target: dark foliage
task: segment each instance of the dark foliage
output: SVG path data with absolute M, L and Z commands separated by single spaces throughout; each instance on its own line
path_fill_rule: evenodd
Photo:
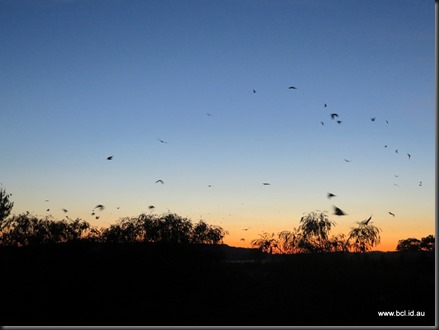
M 421 238 L 421 240 L 414 238 L 409 238 L 401 240 L 399 240 L 397 245 L 396 250 L 400 252 L 417 252 L 421 251 L 428 252 L 433 252 L 435 249 L 435 237 L 432 235 L 428 235 L 428 236 Z

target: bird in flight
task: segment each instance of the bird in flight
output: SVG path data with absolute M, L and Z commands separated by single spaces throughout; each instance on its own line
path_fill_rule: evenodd
M 351 162 L 351 160 L 345 159 L 343 160 L 346 162 Z
M 66 214 L 68 211 L 68 210 L 64 208 L 62 209 Z
M 160 179 L 158 180 L 154 183 L 159 183 L 164 184 L 164 181 Z
M 93 209 L 97 209 L 102 210 L 104 209 L 104 205 L 100 204 L 99 204 Z
M 386 145 L 383 147 L 387 148 L 389 146 Z
M 253 89 L 253 93 L 256 93 L 256 91 L 257 90 Z
M 155 208 L 155 206 L 151 205 L 150 205 L 147 207 L 151 210 Z
M 208 113 L 205 114 L 208 116 L 212 116 L 212 114 Z
M 241 229 L 245 231 L 246 231 L 250 229 L 252 227 L 248 227 L 248 228 Z
M 242 241 L 245 241 L 245 239 L 243 238 L 239 239 Z
M 407 154 L 409 159 L 411 158 L 411 156 L 408 152 Z
M 290 86 L 289 89 L 298 89 L 296 87 L 292 86 Z
M 109 156 L 108 155 L 107 160 L 112 160 L 113 156 Z
M 327 104 L 325 102 L 324 107 L 327 107 Z
M 395 153 L 398 153 L 398 149 L 397 150 L 396 148 Z
M 169 143 L 165 141 L 158 138 L 156 139 L 158 140 L 162 143 Z
M 270 183 L 264 182 L 263 185 L 270 185 Z
M 335 206 L 333 206 L 334 208 L 334 214 L 340 216 L 346 215 L 346 213 L 339 208 Z
M 368 219 L 361 222 L 359 223 L 361 224 L 368 225 L 369 221 L 370 221 L 372 217 L 371 215 Z
M 46 209 L 46 211 L 50 211 L 50 209 Z
M 328 200 L 329 199 L 332 197 L 336 197 L 336 195 L 331 193 L 328 193 L 327 196 Z
M 331 116 L 332 119 L 338 118 L 338 114 L 336 113 L 332 113 Z
M 343 122 L 339 120 L 338 121 L 337 119 L 337 123 L 340 124 Z
M 324 122 L 322 121 L 320 122 L 323 127 L 324 123 Z
M 387 124 L 389 123 L 388 120 L 385 120 Z
M 374 117 L 370 119 L 372 120 L 370 121 L 375 121 L 376 118 Z
M 394 217 L 395 217 L 395 214 L 389 211 L 388 213 Z

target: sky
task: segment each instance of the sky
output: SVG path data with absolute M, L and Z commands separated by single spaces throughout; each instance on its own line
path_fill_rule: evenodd
M 433 0 L 375 0 L 363 1 L 341 0 L 93 0 L 2 0 L 0 4 L 0 188 L 12 194 L 13 214 L 27 212 L 43 217 L 82 219 L 97 227 L 109 226 L 124 217 L 133 217 L 143 213 L 175 213 L 196 223 L 201 220 L 228 230 L 223 243 L 250 248 L 250 242 L 264 232 L 275 234 L 298 227 L 301 216 L 314 211 L 325 212 L 336 224 L 331 234 L 348 233 L 358 222 L 372 216 L 371 223 L 380 228 L 381 243 L 374 250 L 389 251 L 396 249 L 398 240 L 413 237 L 419 239 L 435 232 L 435 143 L 436 139 L 435 70 L 435 6 Z M 106 206 L 97 219 L 90 213 L 98 203 Z M 343 210 L 347 215 L 335 216 L 334 206 Z M 337 195 L 329 200 L 328 192 Z

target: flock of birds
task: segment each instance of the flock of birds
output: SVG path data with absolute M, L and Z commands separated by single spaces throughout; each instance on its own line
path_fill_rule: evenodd
M 98 215 L 96 215 L 96 210 L 102 211 L 105 207 L 101 204 L 97 204 L 95 208 L 92 209 L 91 215 L 95 216 L 96 219 L 100 219 Z M 348 214 L 338 207 L 333 204 L 334 215 L 339 216 L 343 216 Z M 338 113 L 330 113 L 330 119 L 336 121 L 336 123 L 340 125 L 342 122 Z M 372 216 L 365 220 L 357 223 L 368 225 L 372 217 Z M 330 199 L 338 196 L 333 193 L 327 193 L 327 198 Z M 165 184 L 164 180 L 158 179 L 154 182 L 157 184 Z M 163 144 L 167 144 L 168 142 L 160 138 L 157 138 L 158 141 Z M 148 209 L 152 212 L 155 208 L 155 206 L 149 204 Z M 272 184 L 269 182 L 262 182 L 262 185 L 266 186 L 270 186 Z M 105 158 L 109 161 L 113 160 L 113 154 Z M 289 86 L 288 89 L 294 90 L 298 89 L 294 86 Z M 369 121 L 376 122 L 376 117 L 372 117 Z M 395 217 L 395 213 L 389 211 L 388 214 Z M 411 158 L 411 154 L 407 152 L 407 156 L 410 161 Z M 344 161 L 348 163 L 352 160 L 344 158 Z M 63 207 L 62 211 L 66 213 L 69 211 Z M 324 102 L 323 107 L 326 108 L 329 106 Z M 250 227 L 242 229 L 247 232 L 250 228 Z M 321 126 L 325 125 L 325 121 L 321 121 Z M 395 153 L 398 154 L 399 150 L 395 148 Z M 213 115 L 210 113 L 205 114 L 210 117 Z M 422 186 L 422 181 L 420 181 L 418 186 Z M 390 124 L 388 120 L 385 120 L 386 124 Z M 257 93 L 255 89 L 253 89 L 253 93 Z M 244 238 L 241 238 L 241 242 L 245 240 Z M 389 146 L 385 145 L 384 147 L 386 148 Z M 46 211 L 50 211 L 49 207 Z M 210 184 L 208 187 L 212 187 Z M 394 176 L 397 177 L 397 175 Z M 45 201 L 48 202 L 48 200 Z M 119 209 L 119 207 L 116 208 Z

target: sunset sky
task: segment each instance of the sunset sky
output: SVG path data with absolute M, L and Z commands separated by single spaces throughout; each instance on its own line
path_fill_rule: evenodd
M 171 212 L 198 222 L 201 218 L 210 225 L 219 225 L 230 233 L 223 239 L 226 244 L 246 247 L 263 232 L 276 233 L 298 227 L 301 216 L 313 211 L 325 211 L 336 224 L 332 234 L 347 233 L 358 222 L 372 216 L 372 223 L 381 229 L 381 243 L 375 250 L 394 250 L 399 239 L 424 237 L 435 232 L 435 18 L 433 0 L 287 0 L 93 0 L 1 0 L 0 5 L 0 187 L 12 194 L 13 215 L 28 211 L 37 216 L 81 218 L 96 226 L 109 226 L 122 217 L 150 213 L 148 206 L 153 205 L 155 214 Z M 97 220 L 90 213 L 98 203 L 106 206 Z M 345 216 L 334 215 L 334 205 L 346 212 Z M 331 120 L 331 113 L 337 113 L 339 117 Z M 328 200 L 327 192 L 337 195 Z

